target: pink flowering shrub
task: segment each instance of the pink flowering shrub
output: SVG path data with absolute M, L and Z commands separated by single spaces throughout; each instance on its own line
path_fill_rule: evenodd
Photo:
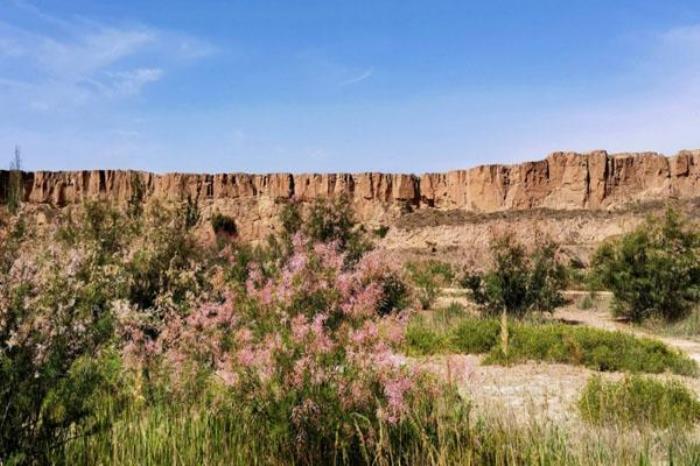
M 322 461 L 339 441 L 349 450 L 377 440 L 381 424 L 397 430 L 408 417 L 411 403 L 417 392 L 432 389 L 426 376 L 409 367 L 395 351 L 403 339 L 406 314 L 380 318 L 376 311 L 382 292 L 380 278 L 391 272 L 374 253 L 366 255 L 351 269 L 344 268 L 344 258 L 334 243 L 309 245 L 299 234 L 294 238 L 291 254 L 272 278 L 266 278 L 257 263 L 251 263 L 245 288 L 226 294 L 219 302 L 202 304 L 186 317 L 170 316 L 156 338 L 151 340 L 134 328 L 126 352 L 143 363 L 163 363 L 176 375 L 196 367 L 199 372 L 204 366 L 220 385 L 227 387 L 232 402 L 239 406 L 244 416 L 285 433 L 295 456 L 304 462 Z
M 203 261 L 195 263 L 193 239 L 177 224 L 177 218 L 166 210 L 159 209 L 137 221 L 104 204 L 86 203 L 74 218 L 70 211 L 56 222 L 39 230 L 30 218 L 16 217 L 0 240 L 0 415 L 0 464 L 10 458 L 19 463 L 38 459 L 71 432 L 83 430 L 89 432 L 95 429 L 95 399 L 101 396 L 113 396 L 110 406 L 120 405 L 116 380 L 122 376 L 116 331 L 120 326 L 118 309 L 129 309 L 143 320 L 157 320 L 163 315 L 180 311 L 197 297 L 203 289 Z

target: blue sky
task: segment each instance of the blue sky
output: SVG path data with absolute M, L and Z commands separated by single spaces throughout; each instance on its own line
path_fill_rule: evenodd
M 538 159 L 555 150 L 661 151 L 670 154 L 682 148 L 700 148 L 700 5 L 697 0 L 567 0 L 414 1 L 410 0 L 164 1 L 0 0 L 0 150 L 9 162 L 15 145 L 20 145 L 26 169 L 136 168 L 163 172 L 390 171 L 421 172 Z

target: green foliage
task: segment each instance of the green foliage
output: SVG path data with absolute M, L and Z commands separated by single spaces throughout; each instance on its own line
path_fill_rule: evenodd
M 692 359 L 656 340 L 636 337 L 625 333 L 559 324 L 540 324 L 521 321 L 509 324 L 509 349 L 507 357 L 500 349 L 500 324 L 496 318 L 465 318 L 449 330 L 436 328 L 419 319 L 412 322 L 407 331 L 407 348 L 410 353 L 421 355 L 450 352 L 473 353 L 488 353 L 484 363 L 509 364 L 531 360 L 584 366 L 601 371 L 625 371 L 651 373 L 661 373 L 667 370 L 677 374 L 696 376 L 697 366 Z
M 589 380 L 582 393 L 578 403 L 582 417 L 588 422 L 601 425 L 615 425 L 638 428 L 651 425 L 660 428 L 678 427 L 688 428 L 700 420 L 700 403 L 693 392 L 680 382 L 674 380 L 662 381 L 640 376 L 628 376 L 619 381 L 605 381 L 599 376 L 594 376 Z
M 95 289 L 85 289 L 73 294 L 76 289 L 70 278 L 56 277 L 54 285 L 44 289 L 34 289 L 27 283 L 2 292 L 2 299 L 9 299 L 8 307 L 3 309 L 4 317 L 0 322 L 0 404 L 4 413 L 0 425 L 0 459 L 19 464 L 45 458 L 49 451 L 66 440 L 71 434 L 92 432 L 104 425 L 95 412 L 96 399 L 106 394 L 116 397 L 120 367 L 119 359 L 103 349 L 112 336 L 112 318 L 99 292 L 95 296 Z M 27 307 L 28 301 L 36 306 Z
M 133 219 L 137 219 L 142 216 L 144 208 L 145 186 L 139 173 L 131 172 L 130 184 L 132 192 L 127 204 L 127 215 Z
M 506 357 L 496 346 L 490 353 L 486 362 L 506 364 L 529 360 L 535 360 L 585 366 L 600 371 L 624 371 L 654 373 L 661 373 L 667 370 L 682 375 L 697 375 L 697 366 L 694 361 L 676 350 L 671 349 L 660 341 L 647 338 L 640 338 L 621 332 L 613 332 L 585 327 L 579 327 L 562 324 L 529 324 L 523 323 L 513 325 L 510 334 L 509 352 Z
M 454 279 L 454 272 L 451 265 L 437 260 L 430 260 L 419 262 L 411 262 L 406 264 L 406 270 L 409 278 L 416 289 L 418 299 L 423 309 L 429 309 L 434 303 L 442 287 L 450 285 Z
M 329 243 L 333 242 L 337 243 L 338 249 L 346 254 L 346 262 L 348 266 L 355 264 L 363 255 L 371 249 L 372 245 L 365 237 L 365 231 L 357 226 L 352 206 L 348 197 L 343 195 L 328 199 L 324 198 L 318 199 L 312 204 L 308 215 L 301 227 L 301 231 L 313 242 Z
M 380 226 L 374 229 L 373 231 L 374 235 L 381 239 L 385 238 L 389 231 L 389 226 L 384 225 L 380 225 Z
M 238 232 L 236 224 L 233 218 L 231 217 L 217 212 L 212 216 L 210 221 L 213 229 L 216 234 L 219 235 L 235 236 Z
M 300 231 L 303 225 L 303 219 L 297 203 L 295 202 L 289 202 L 284 204 L 280 212 L 279 218 L 282 226 L 282 233 L 285 237 L 290 238 Z
M 617 314 L 638 322 L 654 315 L 669 320 L 676 320 L 687 315 L 694 304 L 700 301 L 700 263 L 698 253 L 700 245 L 700 234 L 676 211 L 669 209 L 662 220 L 650 218 L 643 226 L 615 241 L 609 242 L 600 247 L 593 260 L 593 279 L 614 293 L 614 310 Z
M 435 354 L 448 353 L 454 351 L 448 334 L 438 331 L 425 323 L 425 318 L 421 316 L 417 316 L 411 323 L 407 329 L 405 340 L 408 355 L 419 356 Z
M 387 315 L 393 312 L 402 310 L 408 306 L 409 302 L 409 290 L 407 286 L 398 274 L 394 272 L 383 276 L 380 280 L 380 285 L 382 288 L 382 294 L 378 304 L 377 311 L 380 316 Z
M 462 281 L 471 291 L 476 303 L 485 305 L 487 311 L 493 314 L 499 314 L 505 309 L 508 314 L 517 317 L 522 317 L 532 310 L 552 312 L 556 307 L 564 303 L 561 291 L 566 285 L 566 269 L 557 259 L 558 245 L 550 240 L 539 241 L 534 251 L 529 251 L 510 234 L 495 239 L 491 245 L 493 268 L 483 275 L 468 275 Z
M 187 230 L 194 228 L 198 224 L 200 220 L 201 216 L 198 203 L 196 199 L 193 199 L 189 193 L 186 200 L 182 206 L 182 214 L 184 226 Z
M 597 429 L 572 429 L 533 422 L 524 427 L 518 426 L 508 414 L 480 417 L 457 397 L 442 399 L 430 410 L 417 401 L 411 420 L 401 435 L 388 435 L 384 429 L 379 442 L 362 444 L 355 452 L 344 450 L 341 444 L 331 446 L 332 459 L 328 464 L 444 465 L 448 464 L 505 466 L 510 465 L 588 466 L 668 464 L 696 465 L 700 456 L 691 434 L 675 431 L 668 434 L 643 432 L 631 434 L 619 431 L 607 436 Z M 118 418 L 111 429 L 86 438 L 73 439 L 65 448 L 55 450 L 51 460 L 58 464 L 82 465 L 107 464 L 118 466 L 176 464 L 239 465 L 258 465 L 305 464 L 289 454 L 290 445 L 284 433 L 269 423 L 255 422 L 248 413 L 225 404 L 226 398 L 221 404 L 202 400 L 179 403 L 159 403 L 144 409 L 133 409 Z M 222 396 L 213 390 L 208 399 L 215 400 Z M 357 416 L 357 429 L 363 429 L 364 420 Z
M 206 264 L 206 256 L 197 245 L 186 227 L 186 219 L 178 218 L 177 212 L 155 206 L 151 211 L 144 230 L 140 236 L 141 246 L 124 266 L 129 277 L 127 299 L 141 309 L 147 309 L 155 306 L 160 296 L 167 296 L 174 305 L 184 304 L 190 296 L 198 293 L 204 285 L 203 269 Z

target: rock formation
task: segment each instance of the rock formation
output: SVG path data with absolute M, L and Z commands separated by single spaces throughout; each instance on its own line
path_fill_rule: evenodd
M 680 152 L 671 158 L 657 153 L 608 154 L 604 150 L 583 154 L 569 152 L 555 152 L 544 160 L 513 165 L 488 165 L 442 173 L 428 173 L 423 175 L 372 173 L 346 174 L 292 174 L 286 173 L 255 175 L 238 173 L 224 174 L 157 174 L 141 172 L 108 170 L 59 172 L 27 172 L 23 174 L 25 203 L 61 207 L 90 199 L 100 199 L 123 203 L 133 197 L 137 184 L 143 189 L 143 201 L 155 198 L 170 201 L 179 201 L 190 197 L 205 207 L 226 211 L 239 217 L 242 235 L 253 238 L 266 234 L 273 227 L 279 201 L 294 198 L 304 203 L 317 198 L 343 194 L 351 197 L 362 221 L 377 222 L 394 219 L 408 209 L 454 209 L 478 212 L 490 212 L 544 208 L 560 210 L 589 210 L 614 209 L 635 201 L 663 200 L 672 198 L 689 199 L 700 196 L 700 150 Z M 5 192 L 9 177 L 7 171 L 0 171 L 0 194 Z

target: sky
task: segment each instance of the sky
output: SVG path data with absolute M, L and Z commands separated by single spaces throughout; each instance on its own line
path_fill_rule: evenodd
M 0 167 L 19 145 L 25 170 L 129 168 L 163 172 L 434 172 L 486 164 L 536 160 L 558 150 L 658 151 L 670 155 L 683 148 L 700 148 L 700 2 L 696 0 L 456 0 L 216 0 L 119 0 L 0 0 Z

